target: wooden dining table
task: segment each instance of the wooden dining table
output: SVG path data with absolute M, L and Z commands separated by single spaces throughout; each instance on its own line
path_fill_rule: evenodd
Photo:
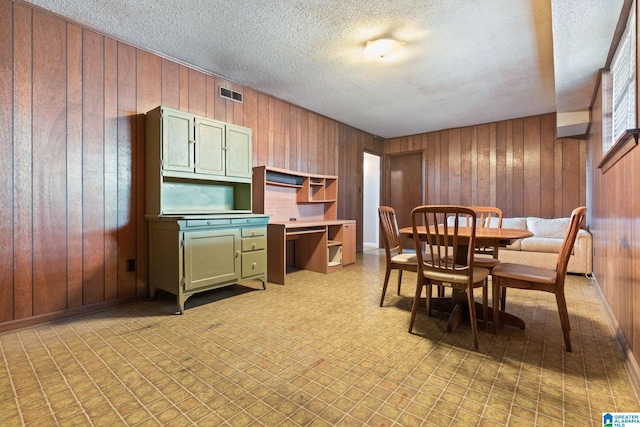
M 476 230 L 475 247 L 494 247 L 494 258 L 498 257 L 499 248 L 508 246 L 517 240 L 533 236 L 529 230 L 502 228 L 478 228 Z M 448 332 L 453 331 L 464 319 L 469 317 L 468 312 L 467 299 L 465 291 L 452 288 L 452 296 L 432 298 L 432 308 L 438 311 L 450 312 L 447 327 Z M 525 321 L 514 315 L 500 310 L 499 319 L 502 325 L 510 325 L 525 329 Z M 460 227 L 458 231 L 459 238 L 470 238 L 472 231 L 471 227 Z M 413 238 L 413 227 L 404 227 L 399 230 L 401 234 Z M 423 225 L 416 229 L 422 240 L 427 240 L 428 233 Z M 467 250 L 458 252 L 464 259 L 455 260 L 460 264 L 466 264 L 466 258 Z M 478 316 L 482 313 L 482 304 L 476 303 L 476 312 Z M 492 317 L 493 307 L 488 307 L 490 320 Z

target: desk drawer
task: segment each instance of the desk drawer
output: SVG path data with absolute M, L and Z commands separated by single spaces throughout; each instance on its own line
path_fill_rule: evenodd
M 260 237 L 244 238 L 242 240 L 242 252 L 247 252 L 265 249 L 266 247 L 266 236 L 258 236 Z
M 265 236 L 266 234 L 266 227 L 245 227 L 241 229 L 242 237 L 246 237 Z
M 266 250 L 260 250 L 258 251 L 250 252 L 241 254 L 241 274 L 243 278 L 249 277 L 265 273 L 266 269 Z

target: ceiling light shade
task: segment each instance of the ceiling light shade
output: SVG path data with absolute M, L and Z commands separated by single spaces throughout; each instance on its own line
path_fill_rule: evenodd
M 401 52 L 405 42 L 391 39 L 379 39 L 372 41 L 368 41 L 364 51 L 364 58 L 368 60 L 385 61 L 392 61 L 396 59 Z

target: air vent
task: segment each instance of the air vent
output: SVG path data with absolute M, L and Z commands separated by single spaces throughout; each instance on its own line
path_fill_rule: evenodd
M 242 103 L 243 101 L 243 94 L 239 92 L 220 86 L 219 88 L 219 92 L 221 97 L 227 99 L 237 102 Z

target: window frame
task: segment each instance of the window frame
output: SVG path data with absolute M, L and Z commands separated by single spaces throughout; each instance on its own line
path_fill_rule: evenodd
M 603 111 L 602 148 L 603 157 L 598 167 L 604 173 L 621 158 L 638 144 L 638 135 L 640 131 L 638 127 L 638 71 L 637 36 L 638 26 L 636 1 L 632 0 L 627 14 L 622 12 L 617 31 L 618 37 L 614 40 L 615 48 L 608 61 L 608 68 L 604 69 L 601 74 Z M 633 85 L 632 103 L 635 111 L 629 114 L 629 109 L 622 109 L 623 116 L 632 116 L 631 123 L 628 122 L 626 128 L 615 137 L 614 123 L 616 114 L 614 94 L 614 70 L 611 69 L 614 64 L 614 59 L 618 59 L 619 50 L 625 46 L 629 38 L 632 44 L 631 52 L 634 69 L 631 81 Z

